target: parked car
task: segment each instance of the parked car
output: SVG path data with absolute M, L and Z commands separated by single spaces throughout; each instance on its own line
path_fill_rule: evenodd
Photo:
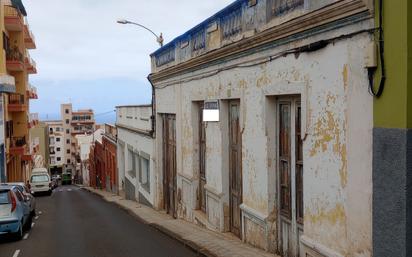
M 46 193 L 49 195 L 53 194 L 52 193 L 53 188 L 52 187 L 52 183 L 48 174 L 49 173 L 34 173 L 31 175 L 30 182 L 30 189 L 32 194 L 41 193 Z
M 23 195 L 19 190 L 17 186 L 9 185 L 0 185 L 0 234 L 10 234 L 18 240 L 22 239 L 23 235 L 23 231 L 31 228 L 32 218 L 30 214 L 30 208 L 29 204 L 25 199 Z
M 65 184 L 71 185 L 72 183 L 72 176 L 71 172 L 64 172 L 62 175 L 62 185 L 67 185 Z
M 29 204 L 30 208 L 30 213 L 33 218 L 36 214 L 36 201 L 34 196 L 32 195 L 30 190 L 26 184 L 22 183 L 7 183 L 5 184 L 1 184 L 4 185 L 16 186 L 18 190 L 22 193 L 24 197 L 26 202 Z

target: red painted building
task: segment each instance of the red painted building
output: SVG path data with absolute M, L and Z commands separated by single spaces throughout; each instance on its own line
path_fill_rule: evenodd
M 89 156 L 89 165 L 90 186 L 97 188 L 104 189 L 111 192 L 116 193 L 118 192 L 118 186 L 117 188 L 118 179 L 116 155 L 117 153 L 117 131 L 115 127 L 109 124 L 105 124 L 105 132 L 102 138 L 102 142 L 95 141 L 91 148 Z
M 118 193 L 118 183 L 117 160 L 117 130 L 115 126 L 109 124 L 105 124 L 105 132 L 102 139 L 103 149 L 104 170 L 105 186 L 106 190 L 114 193 Z

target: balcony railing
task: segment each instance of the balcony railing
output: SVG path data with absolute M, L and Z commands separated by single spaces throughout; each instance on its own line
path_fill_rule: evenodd
M 37 125 L 39 121 L 39 117 L 38 113 L 31 113 L 29 116 L 29 123 L 28 127 L 31 128 Z
M 25 16 L 24 25 L 24 40 L 26 48 L 31 49 L 36 49 L 35 38 L 30 28 L 27 18 Z
M 9 112 L 21 112 L 26 110 L 25 97 L 25 95 L 13 93 L 14 94 L 9 94 L 9 98 L 8 109 Z
M 30 99 L 38 99 L 37 90 L 37 88 L 31 85 L 29 85 L 29 87 L 27 91 L 27 97 Z
M 9 104 L 22 105 L 26 104 L 25 103 L 25 99 L 24 95 L 20 94 L 12 93 L 14 94 L 9 94 Z
M 4 8 L 5 26 L 7 30 L 12 31 L 22 31 L 23 29 L 23 16 L 18 9 L 14 8 L 14 7 L 9 5 L 5 5 Z
M 11 138 L 10 147 L 14 148 L 18 148 L 23 147 L 26 145 L 26 138 L 24 137 L 13 137 Z
M 36 62 L 31 58 L 29 53 L 27 52 L 29 51 L 26 51 L 26 55 L 24 59 L 25 59 L 25 66 L 27 70 L 28 73 L 31 74 L 35 74 L 37 73 L 37 69 Z
M 6 49 L 6 65 L 8 70 L 13 71 L 23 71 L 24 69 L 24 57 L 22 53 L 20 51 L 17 46 L 16 46 Z

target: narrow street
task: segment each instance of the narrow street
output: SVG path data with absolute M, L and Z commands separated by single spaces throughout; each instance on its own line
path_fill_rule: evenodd
M 33 256 L 72 257 L 110 257 L 117 256 L 121 257 L 136 256 L 143 257 L 147 256 L 184 257 L 197 256 L 194 252 L 172 239 L 150 227 L 140 222 L 121 209 L 112 204 L 105 202 L 97 196 L 84 191 L 75 186 L 62 186 L 55 189 L 52 196 L 36 197 L 38 217 L 34 221 L 34 227 L 26 233 L 24 239 L 18 242 L 14 242 L 4 237 L 0 237 L 0 257 L 29 257 Z

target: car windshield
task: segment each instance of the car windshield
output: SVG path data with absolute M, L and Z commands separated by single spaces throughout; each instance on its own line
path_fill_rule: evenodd
M 7 204 L 9 203 L 9 199 L 8 192 L 6 191 L 0 191 L 0 204 Z
M 48 176 L 46 175 L 35 175 L 31 177 L 31 182 L 48 182 L 49 180 Z

